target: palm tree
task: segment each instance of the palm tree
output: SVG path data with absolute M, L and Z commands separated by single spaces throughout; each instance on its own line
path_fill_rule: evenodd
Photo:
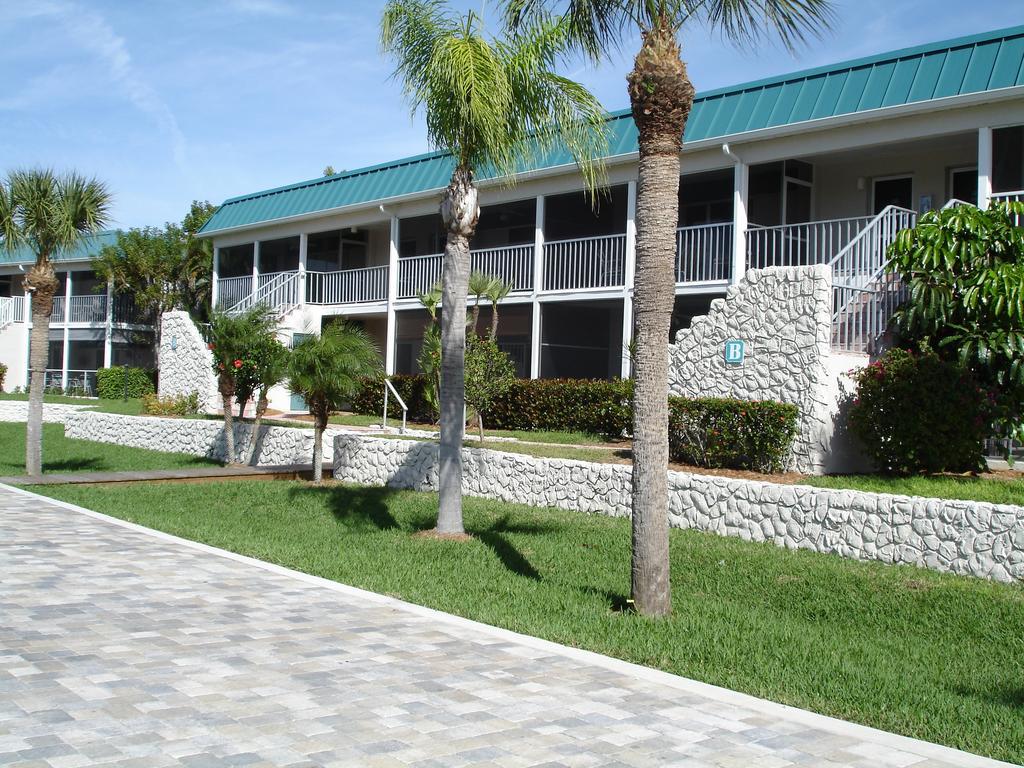
M 478 326 L 480 311 L 480 303 L 484 296 L 487 295 L 495 278 L 480 271 L 472 271 L 469 277 L 468 286 L 469 295 L 473 296 L 475 300 L 472 309 L 472 316 L 470 325 L 472 329 L 473 333 L 478 333 Z
M 605 114 L 596 99 L 580 85 L 555 73 L 556 62 L 567 40 L 568 26 L 545 18 L 527 24 L 506 40 L 485 37 L 480 17 L 471 12 L 462 17 L 450 10 L 444 0 L 390 0 L 384 10 L 381 27 L 381 48 L 395 60 L 395 73 L 413 110 L 424 109 L 429 143 L 451 155 L 455 167 L 439 208 L 447 232 L 442 277 L 442 363 L 438 533 L 446 536 L 463 534 L 461 493 L 464 392 L 465 316 L 470 262 L 469 243 L 475 231 L 480 211 L 475 175 L 480 172 L 511 178 L 523 156 L 549 151 L 558 140 L 573 154 L 590 189 L 597 187 L 603 168 L 595 159 L 606 154 Z
M 320 335 L 311 335 L 293 348 L 288 367 L 288 385 L 291 391 L 304 397 L 314 418 L 313 480 L 318 484 L 322 481 L 323 446 L 322 439 L 331 412 L 338 410 L 355 395 L 364 379 L 378 374 L 381 366 L 379 350 L 365 330 L 345 323 L 337 323 L 325 327 Z
M 234 421 L 232 403 L 238 391 L 240 379 L 248 374 L 254 364 L 252 352 L 262 339 L 274 336 L 275 321 L 271 312 L 264 305 L 258 305 L 241 314 L 234 315 L 221 311 L 215 311 L 211 318 L 209 346 L 213 356 L 213 367 L 222 401 L 226 457 L 225 461 L 229 464 L 235 463 Z
M 668 462 L 668 338 L 674 298 L 674 264 L 682 140 L 695 92 L 680 56 L 679 33 L 684 24 L 701 23 L 735 41 L 754 41 L 772 32 L 790 49 L 808 33 L 827 27 L 832 15 L 832 0 L 505 0 L 506 20 L 513 31 L 558 11 L 570 29 L 573 47 L 596 60 L 617 49 L 638 29 L 643 39 L 627 81 L 633 117 L 638 130 L 639 164 L 636 210 L 637 239 L 634 296 L 635 324 L 632 525 L 632 598 L 639 613 L 663 616 L 671 611 L 669 575 L 667 470 Z
M 246 463 L 252 463 L 262 421 L 269 406 L 269 390 L 287 378 L 290 351 L 272 333 L 259 339 L 252 351 L 253 366 L 252 371 L 255 385 L 256 407 L 254 420 L 246 456 Z
M 48 169 L 12 171 L 5 181 L 0 181 L 0 246 L 11 252 L 25 245 L 35 254 L 36 262 L 25 277 L 25 287 L 31 293 L 30 394 L 26 436 L 26 470 L 29 475 L 40 475 L 42 467 L 42 415 L 45 374 L 49 348 L 49 326 L 54 296 L 59 284 L 50 259 L 58 253 L 72 249 L 89 233 L 94 233 L 108 223 L 111 196 L 105 185 L 95 179 L 88 179 L 74 172 L 58 174 Z
M 512 288 L 511 284 L 507 283 L 500 278 L 494 277 L 487 285 L 486 295 L 492 306 L 492 312 L 490 328 L 490 338 L 496 341 L 499 317 L 498 314 L 498 303 L 508 295 Z

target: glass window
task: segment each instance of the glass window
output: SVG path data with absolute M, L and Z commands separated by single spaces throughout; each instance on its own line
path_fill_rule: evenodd
M 617 186 L 600 193 L 595 205 L 584 192 L 579 192 L 547 197 L 545 201 L 544 234 L 547 241 L 582 238 L 626 233 L 626 219 L 627 186 Z
M 246 244 L 219 249 L 219 258 L 218 273 L 220 279 L 253 274 L 254 243 Z
M 913 180 L 911 176 L 874 180 L 874 213 L 878 214 L 889 205 L 914 210 L 913 189 Z
M 679 227 L 732 221 L 734 172 L 730 169 L 682 176 L 680 180 L 679 199 Z
M 536 198 L 483 207 L 471 247 L 476 248 L 490 248 L 531 243 L 535 240 L 536 218 Z
M 956 169 L 950 172 L 950 197 L 976 205 L 977 201 L 978 181 L 977 168 L 971 168 L 967 169 Z
M 287 271 L 293 271 L 298 269 L 299 255 L 299 236 L 260 242 L 259 272 L 266 274 Z
M 1024 125 L 993 130 L 993 161 L 992 188 L 993 192 L 1007 192 L 1024 190 Z

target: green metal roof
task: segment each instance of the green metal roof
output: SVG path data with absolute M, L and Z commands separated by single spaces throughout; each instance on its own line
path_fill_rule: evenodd
M 117 230 L 105 230 L 94 234 L 85 236 L 76 248 L 59 252 L 51 256 L 51 261 L 56 262 L 87 261 L 98 255 L 105 246 L 116 244 L 117 236 Z M 30 264 L 36 262 L 36 256 L 32 249 L 24 245 L 12 252 L 0 247 L 0 264 Z
M 728 138 L 734 134 L 943 98 L 1024 85 L 1024 26 L 1020 26 L 891 52 L 697 94 L 686 130 L 687 142 Z M 237 197 L 226 200 L 201 231 L 208 233 L 443 188 L 448 183 L 454 163 L 446 153 L 435 152 Z M 629 109 L 610 114 L 610 157 L 637 150 L 636 130 Z M 537 170 L 572 163 L 571 155 L 560 149 L 522 169 Z

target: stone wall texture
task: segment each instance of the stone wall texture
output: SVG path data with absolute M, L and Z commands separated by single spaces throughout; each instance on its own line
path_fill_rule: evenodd
M 140 417 L 90 412 L 84 412 L 67 416 L 65 424 L 65 436 L 146 449 L 174 452 L 206 457 L 224 461 L 226 457 L 223 422 L 216 420 Z M 310 464 L 312 460 L 313 429 L 270 426 L 261 426 L 253 463 L 260 466 L 285 466 L 297 464 Z M 244 461 L 253 425 L 235 423 L 235 461 Z M 324 430 L 324 462 L 330 467 L 334 438 L 340 433 L 334 430 Z
M 195 391 L 199 394 L 200 406 L 205 412 L 212 413 L 220 407 L 221 401 L 212 367 L 213 357 L 199 330 L 187 312 L 175 311 L 164 313 L 161 319 L 162 327 L 159 360 L 159 396 L 188 395 Z
M 838 468 L 827 466 L 833 434 L 833 415 L 838 412 L 834 377 L 829 365 L 832 306 L 831 270 L 826 264 L 804 267 L 749 270 L 741 282 L 729 288 L 725 298 L 713 301 L 708 315 L 695 318 L 690 328 L 680 330 L 670 348 L 669 393 L 687 397 L 719 397 L 749 400 L 773 400 L 799 406 L 799 431 L 794 441 L 788 468 L 811 475 Z M 724 354 L 725 341 L 738 338 L 745 342 L 745 359 L 741 365 L 726 364 Z
M 851 558 L 912 565 L 1004 581 L 1024 580 L 1024 507 L 835 490 L 669 472 L 670 520 L 672 527 L 698 530 Z M 463 449 L 463 490 L 467 495 L 616 516 L 630 515 L 631 469 L 626 466 L 540 458 L 481 449 Z M 335 439 L 334 478 L 361 484 L 420 490 L 437 490 L 437 444 L 342 435 Z
M 63 423 L 69 415 L 77 413 L 91 406 L 87 404 L 80 405 L 69 404 L 43 403 L 43 423 Z M 12 401 L 0 401 L 0 422 L 27 422 L 29 403 L 25 401 Z

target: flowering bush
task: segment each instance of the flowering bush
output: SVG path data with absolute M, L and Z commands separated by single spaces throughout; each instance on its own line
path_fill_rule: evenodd
M 177 395 L 161 397 L 153 393 L 148 393 L 142 397 L 142 409 L 144 413 L 150 415 L 183 417 L 197 414 L 200 409 L 198 392 L 193 392 L 187 395 Z
M 972 374 L 959 366 L 941 359 L 929 348 L 917 354 L 903 349 L 891 349 L 880 360 L 852 373 L 858 389 L 849 414 L 850 429 L 859 439 L 880 470 L 897 474 L 929 472 L 978 470 L 983 466 L 982 442 L 989 431 L 993 399 L 977 382 Z

